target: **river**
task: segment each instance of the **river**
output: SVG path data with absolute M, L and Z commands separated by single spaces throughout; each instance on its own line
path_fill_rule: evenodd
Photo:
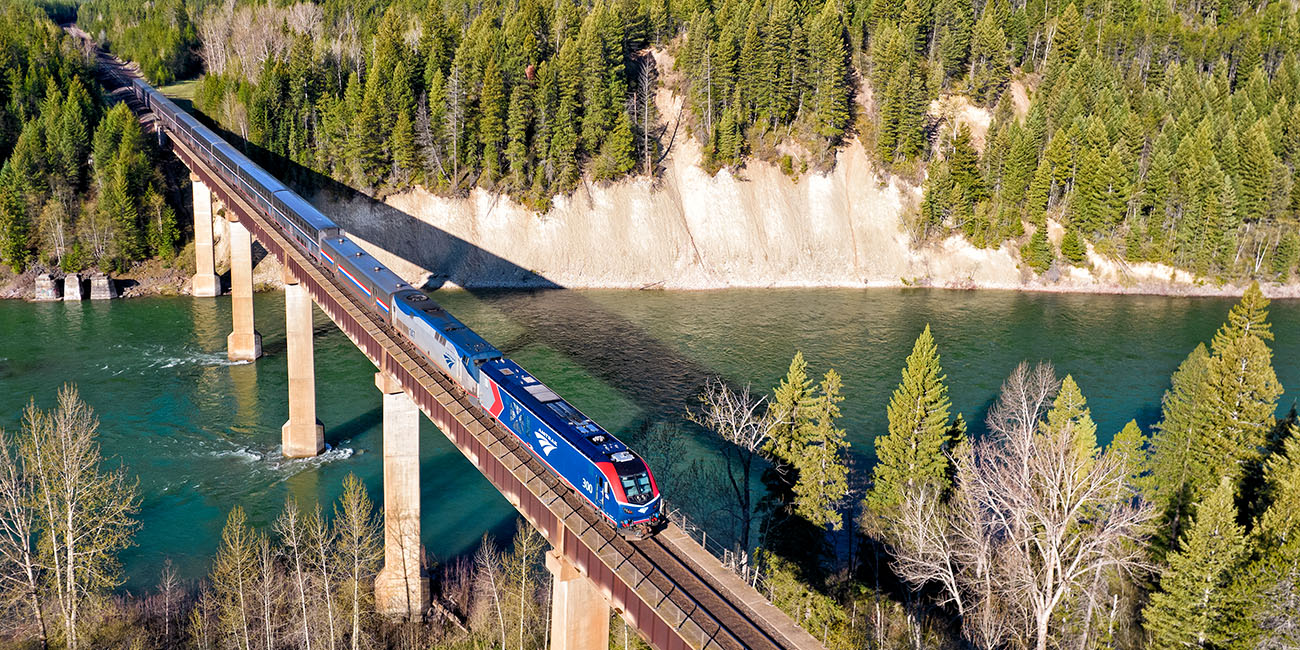
M 877 290 L 736 290 L 697 292 L 580 291 L 504 292 L 443 291 L 435 294 L 451 311 L 612 431 L 634 438 L 643 422 L 678 421 L 705 376 L 713 374 L 766 391 L 780 380 L 795 350 L 802 350 L 817 376 L 832 366 L 844 376 L 843 422 L 860 472 L 868 472 L 874 436 L 886 429 L 885 409 L 910 345 L 927 322 L 935 333 L 954 404 L 977 428 L 1003 379 L 1019 360 L 1052 360 L 1062 373 L 1073 373 L 1088 399 L 1103 442 L 1132 418 L 1150 430 L 1172 371 L 1198 341 L 1209 341 L 1233 302 L 1226 299 L 881 289 Z M 229 508 L 242 504 L 254 525 L 269 526 L 289 495 L 305 503 L 334 500 L 347 473 L 359 475 L 378 502 L 382 500 L 381 410 L 371 364 L 318 310 L 315 317 L 318 414 L 331 450 L 316 459 L 284 460 L 278 453 L 281 424 L 287 419 L 283 299 L 279 292 L 256 295 L 256 320 L 267 356 L 253 364 L 231 364 L 223 355 L 230 324 L 230 299 L 153 298 L 71 304 L 0 301 L 0 429 L 17 430 L 28 398 L 49 409 L 61 384 L 74 382 L 101 419 L 102 452 L 138 479 L 143 500 L 136 546 L 123 554 L 127 590 L 150 589 L 166 557 L 190 580 L 205 576 Z M 512 528 L 513 510 L 426 420 L 422 429 L 423 541 L 437 561 L 470 551 L 485 531 L 504 538 Z M 1300 300 L 1273 303 L 1275 367 L 1285 388 L 1282 409 L 1291 408 L 1300 382 Z

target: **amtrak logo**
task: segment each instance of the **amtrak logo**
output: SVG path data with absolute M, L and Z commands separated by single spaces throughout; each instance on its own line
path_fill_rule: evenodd
M 549 456 L 550 453 L 556 449 L 556 443 L 548 434 L 541 430 L 537 430 L 535 433 L 538 443 L 544 455 Z
M 444 353 L 443 357 L 446 365 L 449 370 L 454 369 L 455 365 L 455 360 L 449 355 Z

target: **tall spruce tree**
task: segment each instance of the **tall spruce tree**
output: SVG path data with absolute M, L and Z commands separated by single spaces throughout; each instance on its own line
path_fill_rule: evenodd
M 1278 397 L 1283 392 L 1272 365 L 1272 352 L 1266 342 L 1274 339 L 1267 319 L 1269 302 L 1263 295 L 1257 283 L 1252 283 L 1238 304 L 1232 308 L 1227 321 L 1217 332 L 1212 342 L 1213 355 L 1208 365 L 1207 426 L 1204 443 L 1195 448 L 1209 466 L 1224 466 L 1238 478 L 1247 464 L 1259 459 L 1268 434 L 1274 428 Z
M 888 434 L 875 440 L 876 462 L 872 487 L 866 498 L 867 507 L 878 515 L 890 516 L 904 500 L 908 490 L 927 483 L 945 492 L 950 485 L 948 452 L 953 443 L 953 428 L 949 416 L 950 402 L 937 348 L 928 324 L 915 342 L 902 373 L 902 381 L 894 392 L 888 407 Z
M 1151 637 L 1151 648 L 1158 650 L 1225 647 L 1232 639 L 1232 623 L 1239 614 L 1240 604 L 1231 586 L 1247 555 L 1245 533 L 1237 521 L 1237 510 L 1234 502 L 1236 482 L 1225 475 L 1196 509 L 1195 517 L 1181 543 L 1182 550 L 1171 555 L 1168 568 L 1163 572 L 1158 589 L 1143 612 L 1146 628 Z
M 798 451 L 804 447 L 803 435 L 814 414 L 812 408 L 815 397 L 812 382 L 807 373 L 807 365 L 801 351 L 796 351 L 785 377 L 775 390 L 768 410 L 777 421 L 765 450 L 767 454 L 778 462 L 792 467 L 796 465 Z
M 1157 424 L 1153 440 L 1152 470 L 1149 491 L 1160 513 L 1162 525 L 1157 528 L 1157 547 L 1167 551 L 1175 548 L 1189 513 L 1190 506 L 1215 484 L 1215 466 L 1203 464 L 1204 459 L 1193 451 L 1201 445 L 1208 420 L 1208 369 L 1210 356 L 1205 344 L 1199 344 L 1173 373 L 1171 388 L 1164 394 L 1162 420 Z
M 837 508 L 848 492 L 848 469 L 845 454 L 849 446 L 844 429 L 837 426 L 840 410 L 842 382 L 840 375 L 833 369 L 827 371 L 819 387 L 819 392 L 810 405 L 809 424 L 804 439 L 804 447 L 797 456 L 795 466 L 798 476 L 794 489 L 794 512 L 815 525 L 838 530 L 842 528 L 842 518 Z

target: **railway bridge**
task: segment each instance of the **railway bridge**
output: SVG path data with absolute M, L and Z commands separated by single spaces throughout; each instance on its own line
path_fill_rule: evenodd
M 458 386 L 295 246 L 181 141 L 168 140 L 172 151 L 191 172 L 196 259 L 193 294 L 209 298 L 221 293 L 213 255 L 213 219 L 220 210 L 230 225 L 232 320 L 227 353 L 232 360 L 254 360 L 261 356 L 261 342 L 253 319 L 252 244 L 254 239 L 282 264 L 285 284 L 289 419 L 282 428 L 282 451 L 287 456 L 313 456 L 323 449 L 323 426 L 316 420 L 312 320 L 314 302 L 376 365 L 375 385 L 382 397 L 385 531 L 383 567 L 375 582 L 376 603 L 383 614 L 420 618 L 429 606 L 429 582 L 420 565 L 419 417 L 422 412 L 551 544 L 545 564 L 554 577 L 552 650 L 603 650 L 608 647 L 610 610 L 619 614 L 656 649 L 818 649 L 824 646 L 675 525 L 644 541 L 630 541 L 620 536 L 582 503 L 580 497 L 549 472 L 508 430 L 478 407 Z M 150 131 L 162 128 L 130 92 L 131 69 L 97 48 L 98 74 L 115 99 L 129 103 Z M 70 28 L 91 49 L 89 37 Z

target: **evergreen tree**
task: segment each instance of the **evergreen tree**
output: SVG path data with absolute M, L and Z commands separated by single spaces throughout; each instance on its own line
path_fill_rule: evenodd
M 1214 465 L 1205 465 L 1195 449 L 1203 444 L 1202 440 L 1208 421 L 1208 371 L 1210 356 L 1205 344 L 1198 344 L 1173 374 L 1171 388 L 1163 395 L 1163 419 L 1157 424 L 1153 440 L 1152 472 L 1149 491 L 1160 514 L 1163 525 L 1157 527 L 1158 548 L 1173 550 L 1188 516 L 1190 505 L 1212 487 L 1216 477 Z
M 1216 333 L 1211 345 L 1213 354 L 1207 369 L 1207 427 L 1204 444 L 1197 447 L 1196 452 L 1203 455 L 1207 465 L 1218 466 L 1234 477 L 1239 476 L 1246 464 L 1258 459 L 1267 436 L 1274 426 L 1278 398 L 1282 391 L 1271 363 L 1273 353 L 1266 342 L 1274 339 L 1267 319 L 1269 302 L 1263 295 L 1257 283 L 1253 283 L 1245 292 L 1240 302 L 1232 308 L 1227 321 Z
M 810 405 L 809 422 L 803 448 L 796 458 L 795 467 L 799 475 L 794 488 L 794 512 L 817 526 L 840 530 L 843 522 L 837 508 L 848 492 L 848 469 L 845 454 L 849 445 L 843 429 L 836 426 L 836 421 L 840 416 L 840 409 L 842 381 L 838 373 L 832 369 L 827 372 L 819 387 L 819 393 Z
M 524 188 L 529 176 L 530 153 L 529 148 L 529 129 L 533 112 L 531 87 L 524 82 L 515 86 L 512 90 L 507 117 L 507 136 L 506 157 L 512 186 L 518 189 Z
M 400 111 L 397 116 L 391 137 L 394 169 L 398 171 L 400 176 L 408 176 L 416 173 L 421 166 L 418 155 L 414 126 L 410 114 L 405 111 Z
M 1096 426 L 1090 415 L 1084 396 L 1072 376 L 1066 375 L 1042 426 L 1044 432 L 1048 437 L 1070 439 L 1076 458 L 1068 465 L 1081 468 L 1088 467 L 1097 451 Z
M 30 220 L 12 166 L 6 162 L 0 170 L 0 260 L 9 265 L 15 273 L 22 273 L 30 259 L 30 235 L 31 229 Z
M 839 1 L 827 0 L 818 16 L 812 32 L 812 60 L 815 66 L 814 93 L 814 119 L 817 133 L 828 140 L 833 145 L 837 144 L 849 122 L 849 80 L 844 26 Z
M 1010 73 L 1008 43 L 1006 35 L 996 21 L 995 12 L 986 9 L 976 25 L 971 50 L 970 80 L 973 94 L 977 100 L 986 105 L 990 105 L 997 100 L 1009 80 Z M 1013 192 L 1012 196 L 1019 196 L 1021 192 Z
M 785 377 L 774 391 L 768 412 L 777 420 L 765 449 L 766 453 L 776 461 L 792 467 L 796 465 L 798 452 L 806 445 L 802 437 L 813 417 L 812 406 L 815 398 L 811 380 L 807 374 L 807 364 L 801 352 L 796 351 Z
M 597 179 L 614 179 L 625 175 L 635 167 L 635 146 L 630 119 L 626 112 L 620 111 L 615 119 L 614 128 L 601 145 L 601 160 L 595 171 Z
M 1050 267 L 1054 259 L 1054 254 L 1050 240 L 1047 238 L 1045 225 L 1036 228 L 1029 240 L 1021 249 L 1021 259 L 1039 274 L 1043 273 Z
M 1061 244 L 1061 252 L 1063 257 L 1076 266 L 1084 264 L 1087 260 L 1086 244 L 1076 228 L 1072 226 L 1067 228 L 1063 237 Z
M 1161 576 L 1159 588 L 1143 612 L 1146 628 L 1152 639 L 1151 647 L 1160 650 L 1223 647 L 1231 641 L 1230 628 L 1239 607 L 1231 586 L 1233 578 L 1241 568 L 1247 553 L 1244 531 L 1236 522 L 1237 512 L 1234 502 L 1235 482 L 1226 475 L 1198 506 L 1195 517 L 1181 543 L 1182 550 L 1171 555 L 1168 566 Z
M 502 173 L 501 155 L 505 139 L 506 100 L 503 80 L 495 59 L 488 63 L 485 73 L 479 104 L 480 115 L 478 133 L 482 151 L 483 168 L 489 182 L 497 180 Z
M 1141 490 L 1144 486 L 1150 470 L 1150 458 L 1147 447 L 1147 439 L 1139 425 L 1134 420 L 1130 420 L 1113 438 L 1109 446 L 1109 453 L 1122 460 L 1124 466 L 1128 468 L 1127 474 L 1130 484 L 1138 488 L 1145 498 L 1145 490 Z
M 892 515 L 906 497 L 908 491 L 927 483 L 945 492 L 950 485 L 948 452 L 954 443 L 952 424 L 949 419 L 950 402 L 935 343 L 928 324 L 915 342 L 902 373 L 902 381 L 893 394 L 888 409 L 889 428 L 887 435 L 876 438 L 875 445 L 877 460 L 873 476 L 873 485 L 865 500 L 868 508 L 880 515 Z

